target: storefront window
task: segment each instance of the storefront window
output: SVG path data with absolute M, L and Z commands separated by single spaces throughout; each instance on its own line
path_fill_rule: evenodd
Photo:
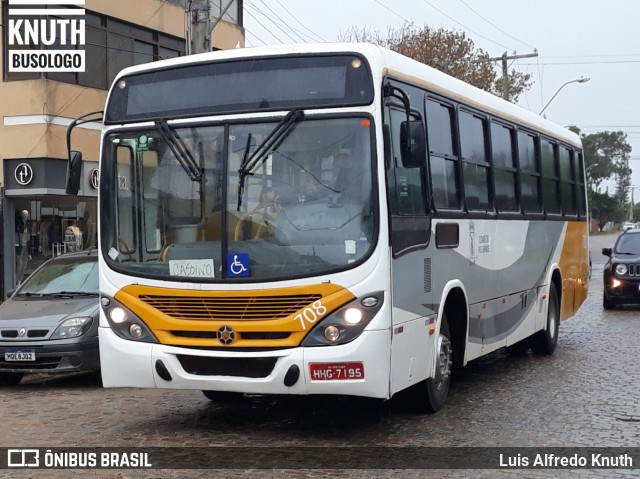
M 15 284 L 19 284 L 44 262 L 53 257 L 65 253 L 84 250 L 97 246 L 97 202 L 95 198 L 70 199 L 62 197 L 14 199 L 15 223 Z

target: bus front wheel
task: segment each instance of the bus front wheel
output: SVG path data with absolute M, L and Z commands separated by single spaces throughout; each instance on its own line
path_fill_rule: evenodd
M 420 390 L 419 392 L 426 412 L 434 413 L 440 410 L 444 405 L 448 395 L 452 369 L 452 362 L 453 352 L 450 337 L 450 333 L 446 315 L 444 313 L 440 330 L 437 340 L 437 351 L 436 368 L 434 377 L 428 379 L 419 385 Z

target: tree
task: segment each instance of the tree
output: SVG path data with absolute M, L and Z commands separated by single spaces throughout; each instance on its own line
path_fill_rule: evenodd
M 592 217 L 598 221 L 600 231 L 608 223 L 619 223 L 625 220 L 626 213 L 626 209 L 618 204 L 617 199 L 604 193 L 595 192 L 595 191 L 590 194 L 591 201 L 589 206 L 592 212 Z
M 498 74 L 494 63 L 489 61 L 490 55 L 483 50 L 475 47 L 474 42 L 461 31 L 451 31 L 440 28 L 436 30 L 428 26 L 418 27 L 413 23 L 407 23 L 397 28 L 389 27 L 386 37 L 365 28 L 361 29 L 354 27 L 341 36 L 340 41 L 371 42 L 385 47 L 423 63 L 489 92 L 502 96 L 502 79 Z M 520 94 L 529 89 L 532 84 L 531 75 L 512 70 L 508 73 L 509 101 L 516 102 Z
M 587 170 L 587 183 L 590 190 L 597 191 L 604 180 L 615 179 L 617 187 L 614 196 L 620 206 L 626 205 L 631 179 L 631 169 L 629 165 L 629 159 L 632 148 L 627 141 L 627 135 L 621 131 L 605 131 L 581 136 L 584 152 L 585 166 Z M 573 127 L 572 130 L 579 133 L 579 129 Z

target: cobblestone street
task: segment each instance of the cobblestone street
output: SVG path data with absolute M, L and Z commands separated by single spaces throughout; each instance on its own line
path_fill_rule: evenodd
M 57 378 L 27 377 L 19 387 L 0 389 L 0 446 L 44 447 L 251 446 L 278 446 L 293 449 L 304 446 L 325 446 L 329 455 L 333 446 L 409 446 L 434 447 L 485 446 L 589 446 L 636 447 L 640 445 L 640 368 L 637 361 L 640 332 L 640 309 L 631 307 L 605 312 L 602 307 L 602 256 L 594 254 L 604 246 L 610 246 L 615 237 L 611 235 L 592 239 L 593 273 L 589 296 L 576 317 L 561 323 L 558 349 L 552 357 L 527 356 L 511 357 L 500 351 L 470 364 L 455 375 L 450 397 L 444 409 L 435 415 L 416 414 L 404 394 L 387 403 L 341 398 L 277 398 L 253 397 L 234 404 L 212 404 L 198 391 L 102 389 L 91 376 Z M 73 477 L 127 478 L 137 477 L 475 477 L 637 477 L 638 470 L 562 471 L 558 470 L 462 471 L 425 470 L 327 471 L 160 471 L 73 471 Z M 69 471 L 0 471 L 0 477 L 72 477 Z

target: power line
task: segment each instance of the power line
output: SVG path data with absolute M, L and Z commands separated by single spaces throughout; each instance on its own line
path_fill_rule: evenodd
M 285 43 L 276 36 L 261 22 L 247 9 L 245 9 L 246 13 L 252 17 L 261 27 L 273 37 L 280 43 L 282 44 Z
M 594 129 L 601 128 L 640 128 L 640 125 L 586 125 L 580 127 L 583 128 Z
M 293 19 L 300 25 L 321 41 L 323 42 L 327 42 L 327 40 L 326 40 L 319 35 L 318 35 L 301 22 L 298 18 L 287 9 L 286 6 L 281 3 L 280 0 L 276 0 L 276 1 Z
M 625 57 L 640 56 L 640 53 L 636 54 L 630 53 L 623 53 L 621 54 L 597 54 L 577 55 L 579 54 L 573 55 L 560 55 L 546 56 L 546 58 L 595 58 L 602 57 L 606 58 L 613 57 Z
M 423 0 L 423 2 L 430 6 L 437 11 L 454 22 L 470 32 L 471 32 L 480 37 L 490 42 L 505 48 L 509 50 L 515 50 L 505 45 L 490 39 L 475 31 L 469 28 L 444 12 L 435 6 L 427 0 Z
M 540 65 L 551 66 L 559 65 L 557 66 L 568 65 L 578 65 L 601 64 L 623 64 L 640 63 L 640 60 L 619 60 L 617 61 L 587 61 L 565 62 L 542 62 L 536 63 Z M 534 63 L 525 63 L 521 64 L 529 66 L 532 65 L 537 65 Z
M 259 8 L 252 4 L 247 0 L 245 3 L 245 7 L 249 7 L 257 12 L 262 15 L 274 25 L 286 36 L 294 43 L 297 43 L 297 40 L 288 33 L 268 15 L 267 15 L 259 9 Z
M 246 25 L 244 28 L 247 33 L 248 31 L 252 35 L 264 45 L 267 45 L 267 42 L 266 42 L 253 32 L 246 28 Z M 245 38 L 250 44 L 250 46 L 253 46 L 249 40 Z
M 483 16 L 469 5 L 463 0 L 458 0 L 483 20 L 491 25 L 499 31 L 511 38 L 528 47 L 532 49 L 536 48 L 532 46 L 511 35 L 495 24 Z
M 410 23 L 410 21 L 405 18 L 389 7 L 385 5 L 380 1 L 378 0 L 373 0 L 384 8 L 392 13 L 407 23 Z
M 306 42 L 309 38 L 311 41 L 315 41 L 313 38 L 294 28 L 282 19 L 264 0 L 260 0 L 261 3 L 266 6 L 267 9 L 279 20 L 281 24 L 287 28 L 298 37 L 301 41 Z M 306 35 L 306 39 L 302 36 L 302 35 Z

